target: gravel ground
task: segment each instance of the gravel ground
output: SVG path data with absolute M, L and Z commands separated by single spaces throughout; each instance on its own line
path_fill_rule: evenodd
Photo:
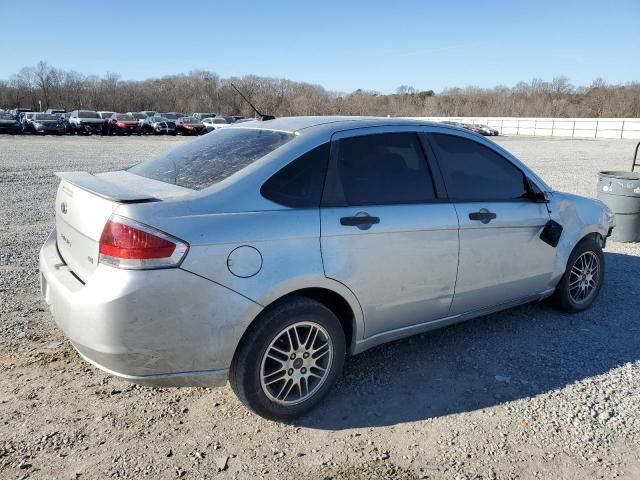
M 157 389 L 134 386 L 108 376 L 82 361 L 57 329 L 38 293 L 37 251 L 53 225 L 53 203 L 57 181 L 52 172 L 62 170 L 102 171 L 128 165 L 171 147 L 182 138 L 38 138 L 2 136 L 0 146 L 0 478 L 215 478 L 390 479 L 640 478 L 640 245 L 610 242 L 606 251 L 607 281 L 593 310 L 577 315 L 561 314 L 543 304 L 529 305 L 376 348 L 347 361 L 343 378 L 322 407 L 293 425 L 275 424 L 248 413 L 228 389 Z M 629 169 L 632 142 L 523 138 L 497 138 L 558 189 L 589 195 L 595 194 L 595 173 L 601 169 Z

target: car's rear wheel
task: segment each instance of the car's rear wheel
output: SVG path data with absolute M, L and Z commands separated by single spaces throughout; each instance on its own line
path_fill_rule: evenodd
M 589 308 L 598 296 L 604 278 L 605 268 L 604 256 L 600 245 L 594 240 L 589 237 L 579 242 L 570 255 L 565 272 L 552 297 L 556 306 L 568 312 L 580 312 Z
M 231 386 L 238 397 L 249 409 L 268 419 L 287 421 L 306 413 L 320 401 L 332 387 L 341 374 L 346 350 L 344 334 L 340 321 L 330 310 L 321 304 L 305 297 L 292 297 L 266 311 L 247 333 L 235 356 L 229 378 Z

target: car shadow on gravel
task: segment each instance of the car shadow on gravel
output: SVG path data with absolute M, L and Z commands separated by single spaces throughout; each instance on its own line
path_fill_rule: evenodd
M 320 429 L 333 430 L 391 425 L 428 419 L 477 410 L 559 389 L 569 384 L 602 374 L 640 358 L 640 257 L 606 252 L 606 281 L 599 298 L 589 311 L 572 315 L 556 311 L 545 303 L 527 305 L 400 341 L 378 347 L 347 360 L 342 381 L 314 412 L 296 421 L 297 425 Z

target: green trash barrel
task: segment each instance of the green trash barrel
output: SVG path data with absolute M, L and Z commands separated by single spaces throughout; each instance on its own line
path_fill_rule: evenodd
M 598 198 L 602 201 L 615 213 L 616 223 L 611 239 L 622 242 L 640 242 L 640 173 L 636 172 L 610 171 L 600 171 L 598 177 Z

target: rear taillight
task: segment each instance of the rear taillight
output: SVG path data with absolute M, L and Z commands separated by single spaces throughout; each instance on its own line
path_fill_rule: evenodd
M 116 215 L 112 215 L 105 226 L 100 239 L 99 250 L 99 262 L 111 266 L 126 269 L 148 269 L 177 267 L 181 263 L 189 248 L 187 243 L 158 230 L 127 218 Z

